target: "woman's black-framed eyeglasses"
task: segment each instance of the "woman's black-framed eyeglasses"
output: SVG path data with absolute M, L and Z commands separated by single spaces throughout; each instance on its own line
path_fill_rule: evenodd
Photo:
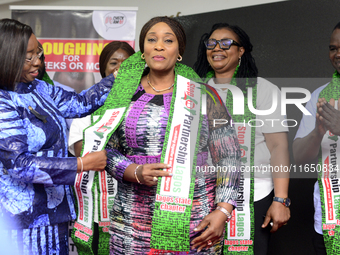
M 219 40 L 213 39 L 209 39 L 205 41 L 205 45 L 207 50 L 212 50 L 216 47 L 217 43 L 218 43 L 221 49 L 225 50 L 229 50 L 232 45 L 238 46 L 242 46 L 241 45 L 232 39 L 223 39 Z

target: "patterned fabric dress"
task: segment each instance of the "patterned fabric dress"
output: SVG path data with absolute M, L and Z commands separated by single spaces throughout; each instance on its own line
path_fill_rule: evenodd
M 125 118 L 120 126 L 111 138 L 107 146 L 109 163 L 106 170 L 119 181 L 118 190 L 111 213 L 111 231 L 110 254 L 147 254 L 150 250 L 151 227 L 156 190 L 156 186 L 150 187 L 136 183 L 127 182 L 122 179 L 126 167 L 133 163 L 141 164 L 150 163 L 159 163 L 168 119 L 172 93 L 160 95 L 147 94 L 140 84 L 133 98 Z M 213 113 L 209 115 L 209 105 L 213 105 L 212 99 L 207 98 L 208 112 L 202 125 L 199 151 L 197 158 L 199 169 L 196 173 L 196 179 L 193 205 L 190 223 L 190 234 L 191 240 L 200 234 L 193 231 L 205 216 L 215 209 L 216 203 L 227 202 L 235 206 L 239 179 L 240 152 L 235 130 L 227 124 L 210 131 L 208 124 L 208 117 L 212 118 Z M 213 168 L 208 168 L 207 162 L 209 150 L 211 154 L 214 165 L 234 167 L 235 172 L 217 171 Z M 199 254 L 220 254 L 222 241 L 208 250 L 202 250 Z M 193 249 L 190 254 L 197 253 Z M 224 106 L 223 111 L 228 115 Z
M 68 235 L 67 222 L 76 218 L 72 189 L 67 185 L 73 185 L 76 176 L 77 158 L 67 158 L 66 118 L 82 117 L 94 111 L 103 104 L 112 86 L 114 79 L 112 75 L 85 91 L 79 94 L 67 91 L 42 81 L 36 80 L 29 84 L 21 83 L 17 85 L 15 92 L 11 91 L 0 90 L 0 225 L 0 239 L 7 238 L 5 244 L 11 247 L 11 255 L 16 250 L 21 254 L 58 254 L 63 255 L 68 254 Z M 3 223 L 7 223 L 5 228 Z

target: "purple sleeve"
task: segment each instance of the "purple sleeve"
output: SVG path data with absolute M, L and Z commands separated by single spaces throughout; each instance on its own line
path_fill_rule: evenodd
M 110 175 L 120 182 L 124 181 L 123 180 L 123 177 L 125 170 L 129 165 L 134 163 L 126 157 L 120 153 L 117 149 L 110 148 L 106 148 L 107 152 L 107 165 L 105 169 Z

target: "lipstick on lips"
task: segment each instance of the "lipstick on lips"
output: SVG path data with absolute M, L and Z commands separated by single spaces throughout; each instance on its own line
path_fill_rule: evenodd
M 152 58 L 156 61 L 161 61 L 165 59 L 165 57 L 160 55 L 157 55 Z
M 31 74 L 35 79 L 39 74 L 38 69 L 32 72 L 30 72 L 30 76 Z

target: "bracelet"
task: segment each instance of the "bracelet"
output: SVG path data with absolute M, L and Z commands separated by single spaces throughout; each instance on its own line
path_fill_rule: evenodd
M 140 180 L 138 179 L 137 174 L 137 169 L 141 166 L 143 165 L 138 165 L 135 169 L 134 174 L 136 179 L 139 184 L 142 184 Z
M 227 217 L 226 223 L 227 222 L 229 222 L 231 220 L 232 216 L 226 209 L 220 206 L 217 206 L 216 210 L 218 210 L 225 214 Z
M 81 165 L 81 171 L 79 172 L 83 172 L 83 162 L 81 157 L 77 157 L 80 159 Z

